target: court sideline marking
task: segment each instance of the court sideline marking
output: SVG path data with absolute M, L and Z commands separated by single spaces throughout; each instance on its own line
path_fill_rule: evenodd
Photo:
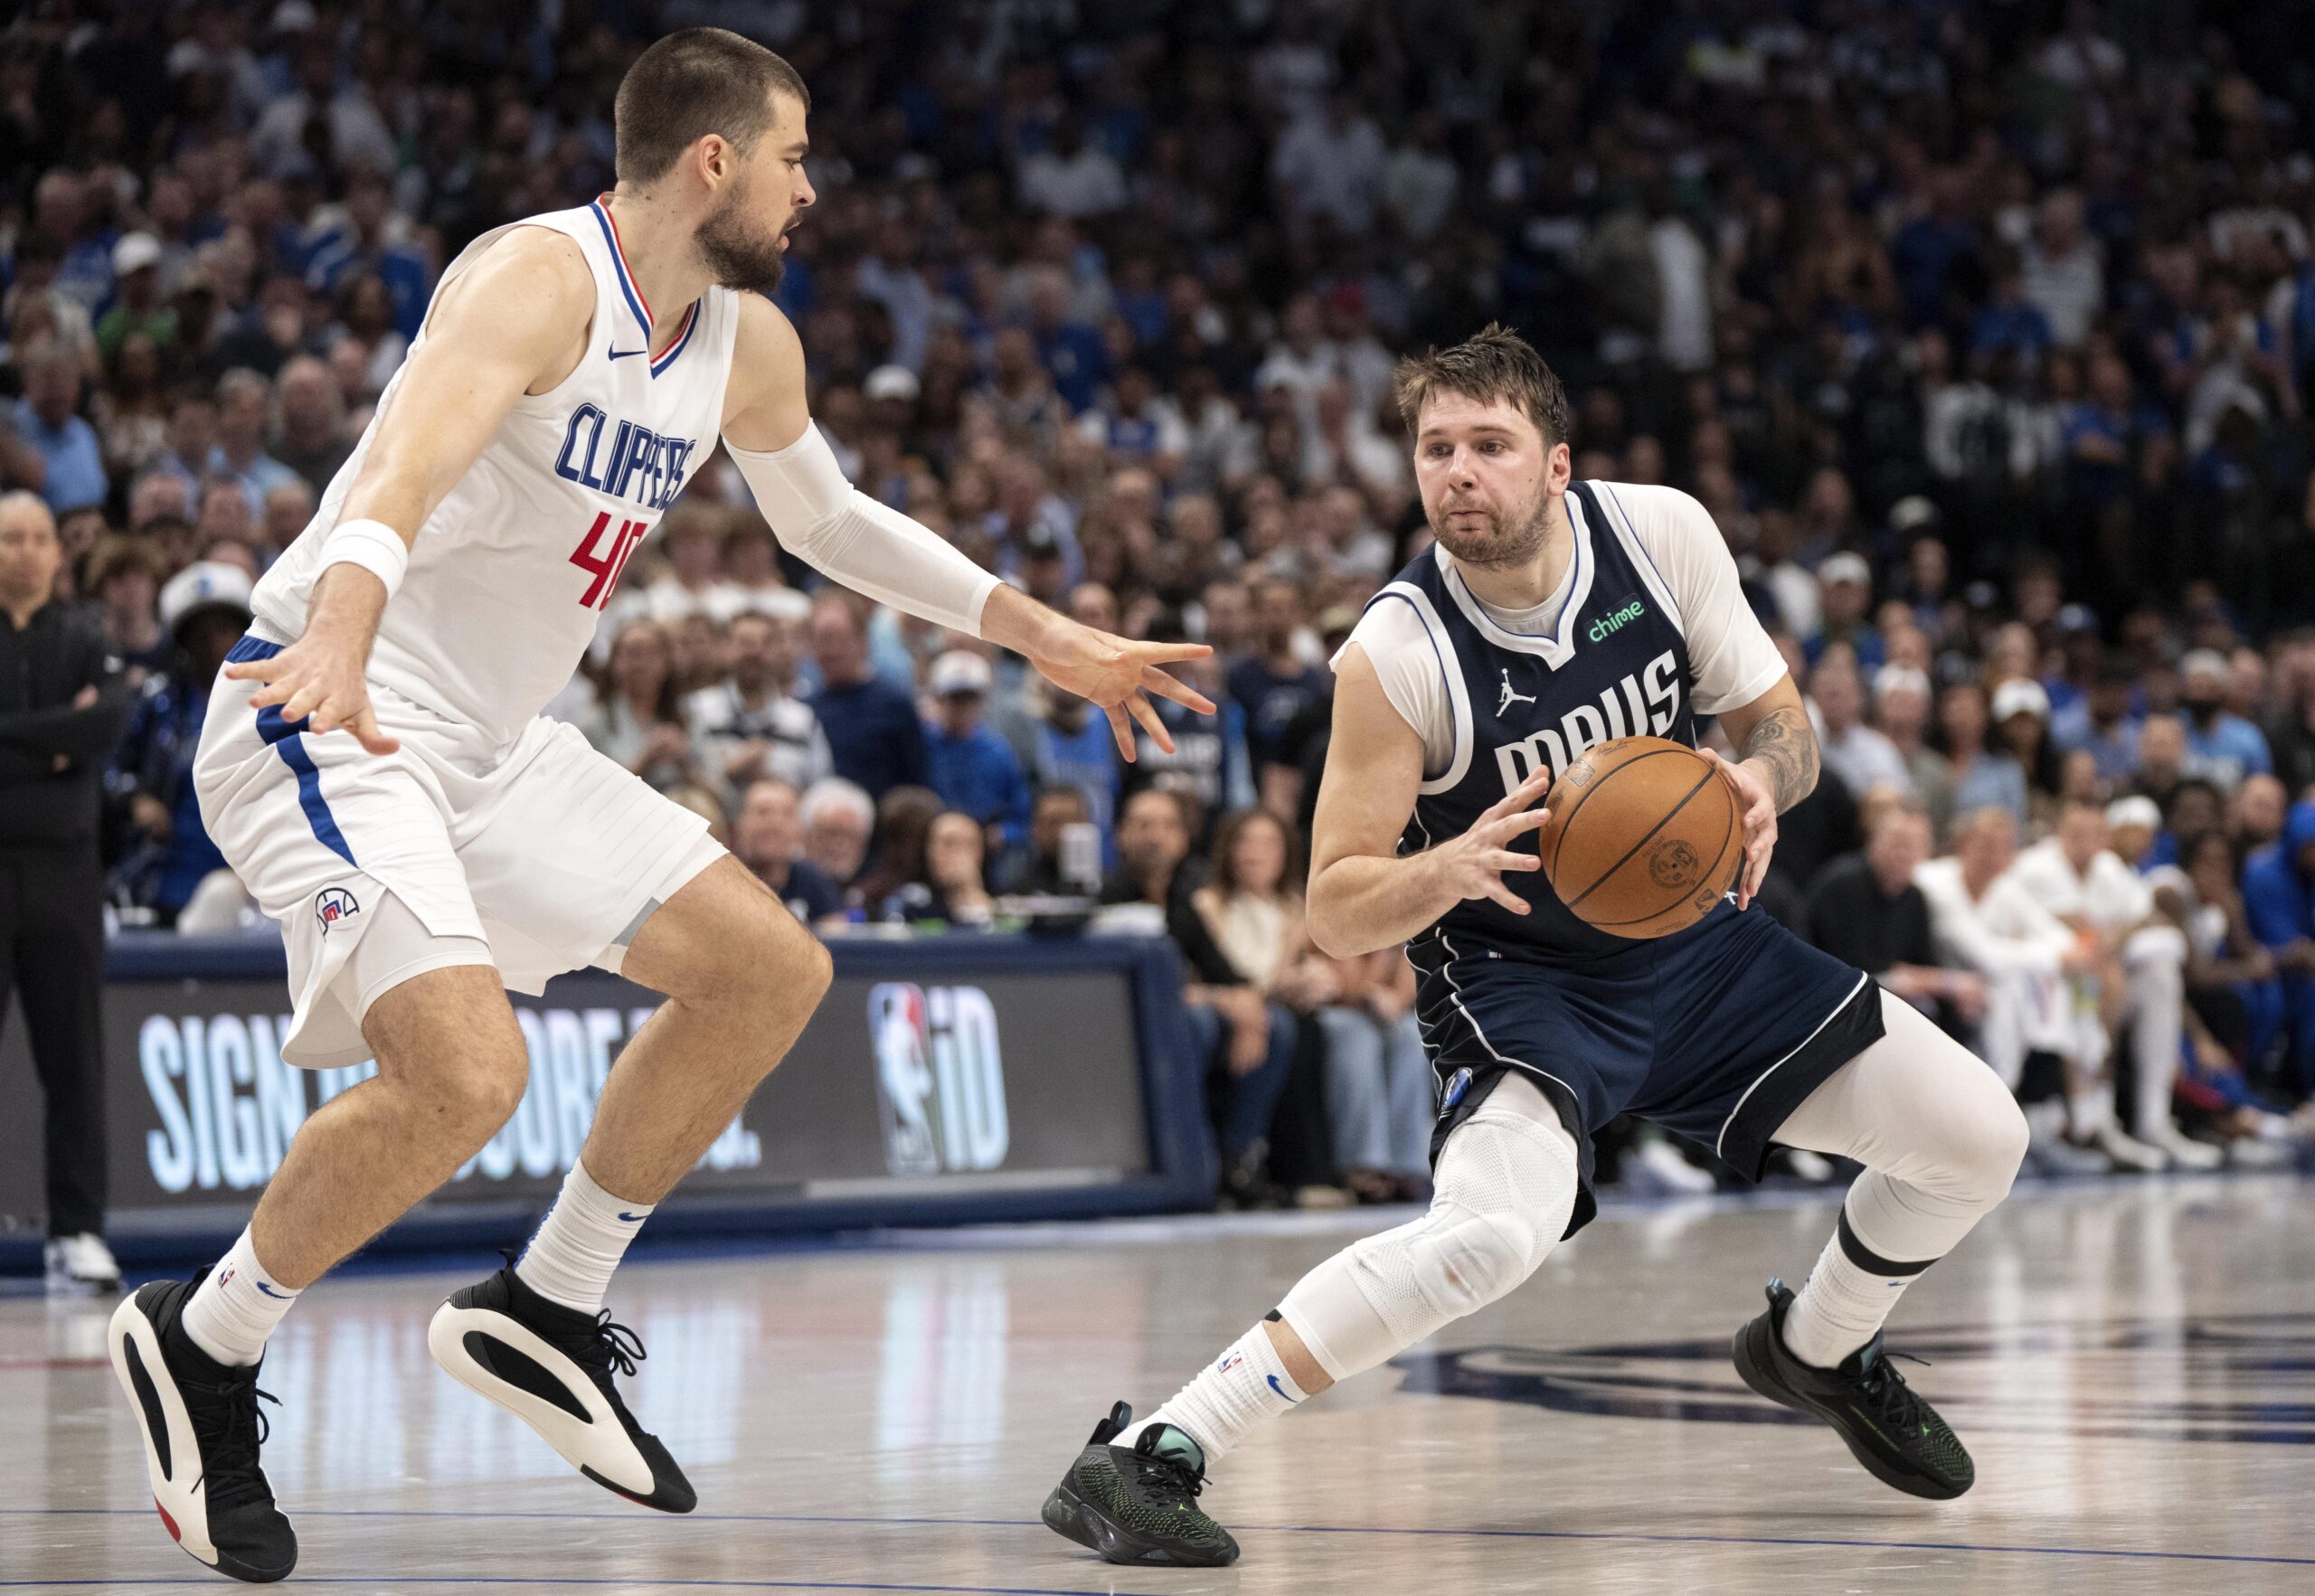
M 2315 1567 L 2315 1556 L 1843 1538 L 1593 1531 L 1294 1525 L 1245 1525 L 1235 1527 L 1242 1534 L 1357 1535 L 1625 1542 L 1660 1544 L 1710 1544 L 1870 1549 Z M 1043 1528 L 1042 1520 L 855 1516 L 693 1514 L 685 1521 L 862 1525 Z M 317 1509 L 300 1509 L 300 1518 L 350 1517 L 608 1520 L 625 1515 L 550 1510 Z M 991 1588 L 723 1582 L 746 1588 L 987 1591 Z M 125 1508 L 0 1508 L 0 1516 L 144 1516 L 144 1510 Z M 47 1582 L 0 1582 L 0 1589 Z M 92 1581 L 90 1584 L 172 1582 L 146 1581 Z M 1080 1596 L 1076 1592 L 1040 1591 L 1030 1596 Z M 588 1581 L 553 1581 L 556 1583 L 584 1583 Z

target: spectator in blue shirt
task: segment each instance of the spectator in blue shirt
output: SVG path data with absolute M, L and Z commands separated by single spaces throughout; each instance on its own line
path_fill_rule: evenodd
M 210 452 L 208 466 L 211 475 L 232 477 L 241 484 L 246 499 L 252 508 L 262 505 L 274 487 L 302 482 L 296 470 L 268 454 L 263 446 L 271 388 L 266 378 L 247 367 L 226 371 L 217 385 L 217 441 Z
M 800 795 L 794 787 L 780 779 L 766 777 L 749 783 L 732 830 L 732 849 L 735 856 L 784 902 L 798 920 L 809 926 L 843 916 L 846 910 L 842 887 L 804 855 Z
M 897 785 L 925 785 L 929 771 L 923 732 L 911 694 L 879 678 L 870 659 L 865 629 L 850 599 L 827 592 L 814 603 L 809 622 L 809 641 L 822 683 L 809 701 L 827 739 L 836 775 L 858 785 L 876 800 Z
M 1979 311 L 1972 327 L 1970 355 L 1978 361 L 2006 350 L 2014 352 L 2022 369 L 2036 370 L 2055 341 L 2051 326 L 2043 311 L 2024 298 L 2022 276 L 2014 260 L 2006 262 L 1995 283 L 1993 298 Z
M 125 807 L 129 845 L 113 875 L 116 890 L 131 902 L 153 910 L 160 925 L 172 925 L 206 876 L 228 864 L 205 828 L 191 774 L 213 681 L 250 620 L 251 580 L 235 565 L 196 562 L 162 588 L 157 607 L 163 629 L 175 648 L 178 667 L 147 678 L 107 782 L 114 803 Z
M 2283 987 L 2290 1076 L 2301 1098 L 2315 1091 L 2315 801 L 2301 800 L 2291 807 L 2281 841 L 2255 851 L 2245 864 L 2242 883 L 2244 911 L 2251 933 L 2272 954 Z
M 1066 274 L 1058 267 L 1040 267 L 1033 273 L 1029 288 L 1030 330 L 1039 358 L 1057 392 L 1075 413 L 1090 410 L 1099 391 L 1110 378 L 1112 360 L 1099 328 L 1069 319 L 1070 284 Z
M 2248 774 L 2272 774 L 2272 763 L 2265 737 L 2254 723 L 2227 711 L 2225 702 L 2230 671 L 2225 656 L 2215 650 L 2197 649 L 2187 654 L 2181 665 L 2181 709 L 2187 745 L 2185 767 L 2188 773 L 2206 778 L 2230 795 Z
M 1006 739 L 986 723 L 982 714 L 993 675 L 987 661 L 966 650 L 952 650 L 939 656 L 931 666 L 928 682 L 938 704 L 938 718 L 925 725 L 925 741 L 931 786 L 949 807 L 968 814 L 986 826 L 995 826 L 1005 848 L 1018 846 L 1025 838 L 1031 807 L 1030 789 L 1019 759 Z
M 374 276 L 383 284 L 392 303 L 394 326 L 405 340 L 415 341 L 423 322 L 432 276 L 426 260 L 418 250 L 390 240 L 391 189 L 383 175 L 362 167 L 350 179 L 343 213 L 329 219 L 315 242 L 305 268 L 307 286 L 326 297 L 334 297 L 348 277 Z
M 59 345 L 51 345 L 33 359 L 27 374 L 25 397 L 17 404 L 13 420 L 23 440 L 39 454 L 43 469 L 38 491 L 57 517 L 102 503 L 109 488 L 99 440 L 93 428 L 77 413 L 80 397 L 80 370 L 75 355 Z

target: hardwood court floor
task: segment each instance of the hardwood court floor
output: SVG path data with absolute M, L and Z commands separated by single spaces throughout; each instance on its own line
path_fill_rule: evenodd
M 620 1275 L 612 1306 L 648 1343 L 636 1405 L 691 1471 L 702 1508 L 679 1519 L 629 1506 L 576 1477 L 524 1429 L 439 1374 L 422 1346 L 432 1305 L 483 1269 L 349 1277 L 312 1292 L 273 1345 L 263 1384 L 281 1397 L 266 1459 L 303 1537 L 299 1582 L 363 1591 L 1422 1592 L 2276 1592 L 2315 1589 L 2315 1251 L 2308 1184 L 2280 1176 L 2023 1188 L 1961 1251 L 1907 1295 L 1895 1343 L 1934 1361 L 1913 1374 L 1976 1450 L 1981 1479 L 1970 1497 L 1939 1506 L 1889 1493 L 1852 1464 L 1826 1430 L 1786 1424 L 1739 1386 L 1724 1351 L 1771 1271 L 1804 1272 L 1833 1218 L 1829 1197 L 1610 1210 L 1514 1298 L 1275 1426 L 1224 1463 L 1205 1500 L 1243 1539 L 1245 1559 L 1224 1572 L 1110 1568 L 1040 1526 L 1038 1503 L 1113 1397 L 1151 1405 L 1375 1214 L 994 1230 L 755 1255 L 643 1255 Z M 147 1501 L 139 1449 L 102 1356 L 104 1307 L 0 1300 L 1 1588 L 130 1592 L 225 1585 L 170 1545 Z

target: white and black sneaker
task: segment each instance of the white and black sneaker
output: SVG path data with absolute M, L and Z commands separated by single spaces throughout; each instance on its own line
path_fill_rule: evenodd
M 252 1582 L 278 1582 L 292 1572 L 298 1544 L 292 1526 L 278 1507 L 258 1457 L 268 1429 L 259 1403 L 275 1399 L 257 1388 L 258 1368 L 219 1365 L 194 1345 L 181 1326 L 183 1309 L 203 1275 L 189 1281 L 154 1281 L 142 1287 L 112 1314 L 109 1338 L 111 1363 L 137 1415 L 145 1444 L 155 1505 L 173 1538 L 194 1559 L 231 1577 Z
M 118 1266 L 104 1240 L 95 1233 L 84 1232 L 50 1238 L 43 1247 L 44 1285 L 50 1294 L 65 1295 L 109 1294 L 119 1291 L 123 1284 Z
M 603 1311 L 593 1317 L 545 1298 L 520 1280 L 511 1264 L 484 1281 L 454 1293 L 437 1311 L 429 1328 L 429 1347 L 435 1360 L 458 1381 L 518 1416 L 588 1478 L 640 1505 L 673 1513 L 689 1513 L 697 1505 L 695 1493 L 660 1440 L 638 1426 L 616 1389 L 613 1372 L 631 1375 L 646 1355 L 638 1337 Z

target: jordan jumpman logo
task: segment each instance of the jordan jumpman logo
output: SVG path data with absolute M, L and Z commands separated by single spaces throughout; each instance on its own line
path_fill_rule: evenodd
M 1514 703 L 1535 704 L 1537 700 L 1533 696 L 1518 693 L 1509 683 L 1507 666 L 1502 669 L 1502 692 L 1497 713 L 1500 716 L 1507 713 Z

